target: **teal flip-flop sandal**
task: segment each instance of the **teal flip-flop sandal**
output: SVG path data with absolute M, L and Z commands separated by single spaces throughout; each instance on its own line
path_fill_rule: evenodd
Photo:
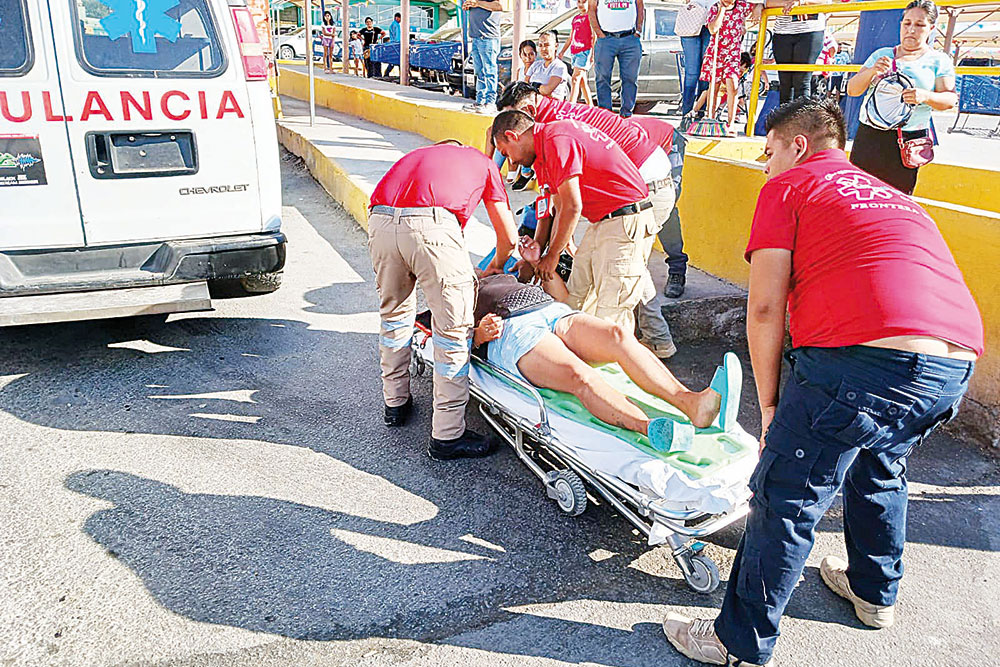
M 717 368 L 709 388 L 721 395 L 720 413 L 713 424 L 726 432 L 733 432 L 736 426 L 740 403 L 743 380 L 741 364 L 736 354 L 728 352 L 724 355 L 722 367 Z
M 671 419 L 662 417 L 650 420 L 647 430 L 647 434 L 651 447 L 662 453 L 676 453 L 688 451 L 692 446 L 695 430 L 692 424 L 677 422 Z

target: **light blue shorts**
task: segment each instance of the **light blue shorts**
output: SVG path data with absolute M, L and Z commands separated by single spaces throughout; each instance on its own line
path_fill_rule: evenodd
M 488 360 L 513 375 L 526 380 L 518 369 L 517 364 L 521 357 L 533 349 L 546 334 L 553 332 L 557 322 L 564 317 L 579 312 L 560 302 L 554 302 L 538 309 L 509 318 L 504 321 L 503 331 L 500 338 L 489 343 L 487 353 Z
M 592 49 L 586 50 L 572 55 L 571 62 L 574 69 L 579 68 L 589 70 L 589 59 Z

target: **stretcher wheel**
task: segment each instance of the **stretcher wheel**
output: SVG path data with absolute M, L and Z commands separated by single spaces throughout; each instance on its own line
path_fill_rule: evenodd
M 564 470 L 556 473 L 552 483 L 555 493 L 554 497 L 560 509 L 571 516 L 577 516 L 583 513 L 587 506 L 587 493 L 583 482 L 577 474 L 569 470 Z
M 717 567 L 711 559 L 703 555 L 695 555 L 688 558 L 688 571 L 684 575 L 687 583 L 695 592 L 706 594 L 713 592 L 719 586 L 720 580 L 720 575 Z
M 412 347 L 411 355 L 410 374 L 415 377 L 423 375 L 426 369 L 426 362 L 419 351 L 416 346 Z

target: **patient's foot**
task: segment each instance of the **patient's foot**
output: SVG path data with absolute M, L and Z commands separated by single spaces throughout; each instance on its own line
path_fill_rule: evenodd
M 719 415 L 722 402 L 722 398 L 720 394 L 710 388 L 697 393 L 697 397 L 693 414 L 688 415 L 693 425 L 698 428 L 706 428 L 710 427 Z
M 738 358 L 733 352 L 729 352 L 724 355 L 722 366 L 718 368 L 709 388 L 720 396 L 721 404 L 719 415 L 716 424 L 724 431 L 731 432 L 736 429 L 742 386 L 742 368 Z

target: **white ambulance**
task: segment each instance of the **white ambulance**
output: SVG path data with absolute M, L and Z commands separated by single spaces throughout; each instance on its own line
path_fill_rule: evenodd
M 251 13 L 243 0 L 0 0 L 0 219 L 0 326 L 209 309 L 211 295 L 245 295 L 276 290 L 285 259 L 285 238 L 281 232 L 279 160 L 267 67 Z

